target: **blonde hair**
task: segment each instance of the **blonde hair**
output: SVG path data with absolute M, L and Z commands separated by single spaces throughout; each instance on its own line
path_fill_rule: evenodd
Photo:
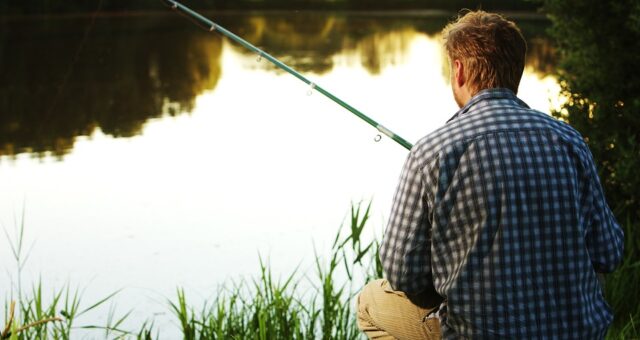
M 502 15 L 481 11 L 470 11 L 460 16 L 457 20 L 447 25 L 442 32 L 445 48 L 451 61 L 457 59 L 461 61 L 464 66 L 464 76 L 469 85 L 472 95 L 484 89 L 502 87 L 507 88 L 516 93 L 523 73 L 527 47 L 524 38 L 515 23 L 506 19 Z

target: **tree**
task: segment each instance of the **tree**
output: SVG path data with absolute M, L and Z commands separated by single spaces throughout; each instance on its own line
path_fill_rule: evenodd
M 634 0 L 590 1 L 545 0 L 543 7 L 553 22 L 551 33 L 558 45 L 559 57 L 558 72 L 563 94 L 568 100 L 555 115 L 565 120 L 582 133 L 590 148 L 598 165 L 603 186 L 609 202 L 619 218 L 637 220 L 640 216 L 640 177 L 636 171 L 640 171 L 640 73 L 636 69 L 640 60 L 640 2 Z

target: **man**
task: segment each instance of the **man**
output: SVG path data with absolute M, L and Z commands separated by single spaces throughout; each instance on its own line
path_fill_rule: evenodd
M 444 45 L 450 61 L 453 95 L 461 109 L 441 128 L 418 141 L 409 154 L 403 169 L 379 255 L 387 278 L 366 284 L 358 299 L 358 325 L 371 339 L 506 338 L 570 338 L 585 339 L 602 338 L 612 320 L 612 314 L 603 296 L 597 274 L 613 271 L 622 258 L 623 234 L 605 200 L 590 151 L 579 133 L 563 122 L 531 109 L 516 96 L 525 63 L 526 43 L 516 25 L 497 14 L 478 11 L 467 13 L 443 30 Z

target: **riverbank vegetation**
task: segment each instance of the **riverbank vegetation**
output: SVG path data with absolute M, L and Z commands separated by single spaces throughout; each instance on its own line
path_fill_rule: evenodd
M 358 289 L 368 280 L 382 276 L 381 264 L 377 260 L 378 243 L 367 226 L 370 214 L 370 205 L 358 204 L 352 207 L 347 229 L 339 231 L 335 238 L 328 259 L 316 255 L 314 272 L 295 271 L 287 276 L 274 275 L 263 260 L 259 260 L 259 277 L 220 287 L 215 293 L 216 299 L 196 305 L 191 304 L 187 292 L 179 287 L 175 298 L 168 299 L 167 304 L 184 339 L 359 339 L 360 335 L 355 323 L 354 297 Z M 67 339 L 78 338 L 79 334 L 95 338 L 158 339 L 163 337 L 159 330 L 155 328 L 153 320 L 140 325 L 135 329 L 126 329 L 122 326 L 132 312 L 117 315 L 114 305 L 117 301 L 117 291 L 96 302 L 85 303 L 82 299 L 82 292 L 68 285 L 57 291 L 48 299 L 43 298 L 43 282 L 36 282 L 30 290 L 23 289 L 20 277 L 29 254 L 25 249 L 24 226 L 20 225 L 14 238 L 7 236 L 17 264 L 14 281 L 18 283 L 11 295 L 5 297 L 4 326 L 0 330 L 0 339 L 24 340 L 29 339 Z M 97 309 L 107 315 L 105 324 L 82 323 L 81 317 Z M 104 310 L 110 302 L 111 308 Z
M 193 304 L 185 290 L 178 288 L 175 297 L 167 299 L 167 307 L 180 330 L 178 334 L 186 340 L 209 339 L 362 339 L 355 320 L 355 301 L 357 292 L 366 281 L 383 276 L 378 256 L 378 242 L 368 226 L 370 205 L 357 204 L 353 206 L 346 228 L 341 228 L 334 241 L 328 259 L 316 255 L 315 270 L 311 272 L 295 271 L 284 276 L 272 274 L 267 263 L 259 259 L 259 275 L 246 281 L 224 285 L 214 292 L 215 299 Z M 44 283 L 38 282 L 28 291 L 19 286 L 5 300 L 4 327 L 0 328 L 0 339 L 24 340 L 31 339 L 71 339 L 83 335 L 93 338 L 118 339 L 142 339 L 146 340 L 166 338 L 155 325 L 151 315 L 149 320 L 131 328 L 122 327 L 132 313 L 116 314 L 117 291 L 96 302 L 82 302 L 82 292 L 67 285 L 56 292 L 48 299 L 43 298 Z M 637 308 L 637 300 L 629 300 L 629 294 L 639 286 L 640 262 L 627 262 L 607 279 L 606 295 L 614 310 L 616 321 L 607 335 L 607 339 L 640 339 L 640 316 L 628 313 L 630 305 Z M 28 254 L 24 252 L 24 228 L 21 228 L 11 246 L 16 258 L 18 283 L 21 269 Z M 87 323 L 82 316 L 91 312 L 106 315 L 104 324 Z M 630 239 L 638 236 L 633 224 L 625 224 Z M 11 300 L 16 300 L 15 309 Z

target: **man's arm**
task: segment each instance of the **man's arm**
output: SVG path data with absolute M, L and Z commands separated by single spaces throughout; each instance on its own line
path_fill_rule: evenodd
M 408 295 L 423 293 L 428 290 L 432 291 L 433 287 L 430 262 L 431 258 L 430 249 L 430 228 L 426 203 L 424 196 L 426 190 L 422 170 L 413 153 L 410 153 L 406 160 L 394 198 L 390 217 L 380 250 L 380 257 L 387 280 L 395 290 L 403 291 Z
M 594 269 L 599 273 L 608 273 L 613 272 L 622 259 L 623 255 L 624 239 L 624 234 L 607 203 L 598 175 L 595 165 L 590 152 L 588 152 L 588 163 L 587 168 L 590 176 L 589 183 L 590 213 L 591 222 L 586 231 L 585 239 Z

